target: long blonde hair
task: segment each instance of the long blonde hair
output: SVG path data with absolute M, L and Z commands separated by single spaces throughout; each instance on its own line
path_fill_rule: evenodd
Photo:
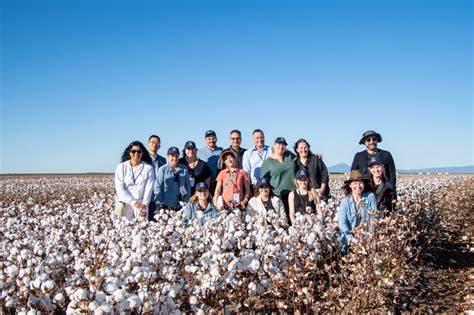
M 307 188 L 308 192 L 308 197 L 309 201 L 318 200 L 319 195 L 318 194 L 315 188 L 313 188 L 311 182 L 308 177 L 307 183 L 308 182 Z M 299 189 L 296 177 L 293 181 L 293 185 L 295 189 Z
M 199 198 L 196 193 L 194 195 L 190 197 L 189 202 L 191 203 L 195 203 L 199 201 Z M 207 203 L 206 206 L 210 203 L 212 202 L 212 198 L 210 194 L 210 192 L 206 200 Z

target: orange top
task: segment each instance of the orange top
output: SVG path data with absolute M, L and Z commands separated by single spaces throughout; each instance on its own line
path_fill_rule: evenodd
M 225 207 L 231 207 L 230 201 L 234 200 L 233 199 L 233 194 L 239 193 L 239 202 L 233 206 L 239 205 L 241 201 L 245 198 L 245 189 L 244 182 L 249 181 L 249 177 L 247 173 L 241 169 L 237 169 L 234 173 L 232 180 L 231 178 L 232 174 L 230 170 L 226 168 L 219 173 L 216 180 L 221 183 L 222 187 L 222 195 Z

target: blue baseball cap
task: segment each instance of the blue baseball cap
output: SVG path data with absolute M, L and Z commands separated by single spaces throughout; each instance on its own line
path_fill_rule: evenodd
M 298 170 L 295 176 L 296 179 L 309 178 L 309 174 L 306 170 L 302 169 Z
M 215 131 L 211 130 L 207 130 L 209 131 L 206 131 L 205 136 L 206 137 L 212 136 L 216 136 L 216 135 Z
M 263 178 L 257 183 L 257 187 L 261 188 L 264 187 L 270 187 L 270 185 L 268 181 L 264 178 Z
M 167 152 L 167 155 L 179 155 L 180 153 L 178 148 L 173 146 L 174 147 L 170 147 Z
M 371 157 L 368 162 L 368 167 L 373 166 L 371 165 L 377 164 L 384 165 L 378 156 L 373 156 L 375 157 Z
M 185 149 L 196 149 L 196 147 L 195 142 L 191 141 L 187 141 L 184 146 Z
M 197 183 L 195 190 L 196 188 L 196 191 L 200 191 L 209 190 L 207 184 L 204 182 L 201 182 Z
M 276 143 L 283 143 L 283 144 L 287 145 L 287 143 L 284 137 L 277 137 L 275 141 L 273 142 Z

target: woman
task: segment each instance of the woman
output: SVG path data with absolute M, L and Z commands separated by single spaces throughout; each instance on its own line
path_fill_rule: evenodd
M 179 159 L 179 163 L 185 165 L 189 172 L 190 179 L 191 195 L 195 194 L 195 184 L 199 182 L 205 182 L 209 187 L 210 181 L 211 171 L 207 164 L 203 161 L 197 158 L 197 149 L 195 143 L 192 141 L 187 141 L 182 152 L 183 153 L 183 157 Z
M 237 166 L 237 161 L 234 153 L 230 150 L 223 150 L 221 157 L 225 164 L 226 168 L 224 169 L 218 174 L 216 188 L 214 198 L 214 204 L 221 208 L 222 205 L 226 209 L 240 208 L 245 209 L 246 204 L 250 198 L 250 180 L 248 174 Z M 222 197 L 220 197 L 222 192 Z
M 123 215 L 130 219 L 148 216 L 148 206 L 152 196 L 155 177 L 154 169 L 151 165 L 151 159 L 146 149 L 142 143 L 138 141 L 133 141 L 127 146 L 122 155 L 121 162 L 117 167 L 115 173 L 115 185 L 117 197 L 117 201 L 124 203 L 124 211 Z
M 344 188 L 346 195 L 341 201 L 338 213 L 338 224 L 340 231 L 339 241 L 342 253 L 346 253 L 348 249 L 348 242 L 353 236 L 353 230 L 360 225 L 361 222 L 366 221 L 370 222 L 375 215 L 377 215 L 377 206 L 375 196 L 370 190 L 370 185 L 369 178 L 364 175 L 358 170 L 354 170 L 350 172 L 349 179 L 344 182 L 343 190 Z
M 295 144 L 294 149 L 297 156 L 296 165 L 297 170 L 304 169 L 309 173 L 309 179 L 312 186 L 314 188 L 317 190 L 320 198 L 327 202 L 330 197 L 329 181 L 329 177 L 327 168 L 325 164 L 319 156 L 314 154 L 311 152 L 309 143 L 304 139 L 299 139 Z
M 286 228 L 288 225 L 284 205 L 280 198 L 276 197 L 272 191 L 268 182 L 264 178 L 261 181 L 257 183 L 255 191 L 255 196 L 251 198 L 247 205 L 247 214 L 254 217 L 257 217 L 256 222 L 265 225 L 270 224 L 276 227 Z
M 304 170 L 299 170 L 296 174 L 294 184 L 295 189 L 291 191 L 288 198 L 290 219 L 293 226 L 296 219 L 296 213 L 307 214 L 313 213 L 317 213 L 318 217 L 322 217 L 322 210 L 320 206 L 320 201 L 318 193 L 313 189 L 311 184 L 309 180 L 309 173 Z
M 295 164 L 296 156 L 291 152 L 286 150 L 287 142 L 283 137 L 277 137 L 274 143 L 270 157 L 267 158 L 262 165 L 261 172 L 260 174 L 262 178 L 266 178 L 269 182 L 274 192 L 283 202 L 288 219 L 289 221 L 289 215 L 288 196 L 292 189 L 292 185 L 295 172 Z
M 186 166 L 178 163 L 179 159 L 179 149 L 175 147 L 169 147 L 167 154 L 167 163 L 158 169 L 155 190 L 155 202 L 160 209 L 168 209 L 178 211 L 184 203 L 188 202 L 191 190 L 190 187 L 189 174 Z
M 213 219 L 217 217 L 217 210 L 212 203 L 212 199 L 210 195 L 209 189 L 207 184 L 203 182 L 199 182 L 196 186 L 195 194 L 193 195 L 183 209 L 185 215 L 185 219 L 184 223 L 188 224 L 190 220 L 199 219 L 199 225 L 203 225 L 206 219 Z
M 380 159 L 376 156 L 369 159 L 368 166 L 370 172 L 372 176 L 372 183 L 375 188 L 375 195 L 377 203 L 377 209 L 384 211 L 388 213 L 393 210 L 394 201 L 396 201 L 396 195 L 392 185 L 388 180 L 385 173 L 385 169 L 384 165 Z

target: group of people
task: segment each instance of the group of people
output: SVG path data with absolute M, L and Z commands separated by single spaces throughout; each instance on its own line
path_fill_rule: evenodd
M 187 221 L 197 219 L 202 221 L 216 217 L 219 211 L 238 209 L 247 211 L 247 214 L 259 217 L 263 224 L 270 224 L 285 227 L 294 223 L 297 213 L 312 213 L 322 216 L 320 204 L 321 200 L 327 201 L 331 197 L 329 185 L 329 174 L 321 155 L 311 152 L 309 143 L 304 139 L 300 139 L 293 145 L 294 153 L 287 149 L 288 144 L 284 137 L 276 137 L 272 147 L 265 144 L 265 136 L 263 130 L 257 129 L 252 132 L 254 147 L 247 150 L 241 147 L 242 137 L 240 130 L 232 130 L 229 135 L 230 146 L 225 149 L 218 146 L 216 133 L 212 130 L 206 131 L 204 138 L 206 146 L 198 150 L 194 141 L 186 141 L 182 152 L 175 146 L 168 148 L 166 159 L 157 153 L 161 146 L 161 138 L 156 135 L 151 135 L 148 140 L 148 149 L 139 141 L 134 141 L 127 146 L 122 155 L 122 159 L 115 172 L 115 183 L 117 194 L 117 201 L 124 204 L 124 215 L 129 219 L 144 217 L 154 221 L 153 215 L 162 209 L 181 210 L 185 213 Z M 363 220 L 367 220 L 383 211 L 391 211 L 396 194 L 396 172 L 394 162 L 390 152 L 380 149 L 376 146 L 382 141 L 382 136 L 374 131 L 370 130 L 364 133 L 359 143 L 365 145 L 366 149 L 355 154 L 349 178 L 343 185 L 347 195 L 341 202 L 338 219 L 341 234 L 340 241 L 342 246 L 346 246 L 354 228 Z

